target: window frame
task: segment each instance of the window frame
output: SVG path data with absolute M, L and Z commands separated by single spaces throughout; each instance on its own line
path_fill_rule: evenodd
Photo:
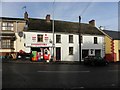
M 74 49 L 73 47 L 69 47 L 69 55 L 73 55 Z
M 12 22 L 2 22 L 2 31 L 14 31 L 14 23 Z
M 3 49 L 13 49 L 14 47 L 14 41 L 13 41 L 9 39 L 2 39 L 0 42 L 0 48 Z
M 61 43 L 61 35 L 56 35 L 56 43 Z
M 69 35 L 69 43 L 73 43 L 73 35 Z
M 81 34 L 81 43 L 83 43 L 83 36 Z
M 43 35 L 42 34 L 38 34 L 37 37 L 37 42 L 43 42 Z
M 98 44 L 98 37 L 94 37 L 94 44 Z

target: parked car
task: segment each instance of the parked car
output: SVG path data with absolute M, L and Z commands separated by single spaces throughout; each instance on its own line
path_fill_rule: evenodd
M 109 64 L 109 62 L 103 58 L 99 56 L 88 56 L 84 58 L 84 63 L 85 65 L 98 66 L 103 66 Z
M 26 59 L 24 60 L 29 59 L 31 58 L 31 53 L 27 53 L 22 50 L 20 50 L 17 54 L 17 58 L 20 59 Z

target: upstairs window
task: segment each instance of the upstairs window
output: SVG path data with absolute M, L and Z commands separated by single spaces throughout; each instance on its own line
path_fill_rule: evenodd
M 79 38 L 79 43 L 83 43 L 83 37 L 81 35 Z
M 73 35 L 69 35 L 69 43 L 73 43 Z
M 56 43 L 61 43 L 61 35 L 56 35 Z
M 14 29 L 14 27 L 12 26 L 14 26 L 12 22 L 3 22 L 2 25 L 2 30 L 8 30 L 13 31 Z
M 94 44 L 98 44 L 98 42 L 97 37 L 94 37 Z
M 37 37 L 38 42 L 43 42 L 43 35 L 38 34 Z

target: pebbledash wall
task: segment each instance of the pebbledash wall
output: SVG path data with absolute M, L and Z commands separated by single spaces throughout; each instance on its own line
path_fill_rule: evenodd
M 64 33 L 62 33 L 58 32 L 60 33 L 55 33 L 54 35 L 55 41 L 54 39 L 55 45 L 54 53 L 55 51 L 55 58 L 56 56 L 56 48 L 61 48 L 60 51 L 60 60 L 63 61 L 79 61 L 79 43 L 78 36 L 79 38 L 78 34 Z M 23 33 L 23 37 L 18 37 L 18 41 L 17 46 L 18 50 L 22 49 L 24 51 L 28 53 L 32 52 L 31 51 L 31 47 L 36 47 L 40 48 L 49 47 L 51 55 L 53 54 L 52 43 L 51 41 L 53 41 L 53 33 L 49 32 L 45 33 L 47 32 L 34 32 L 24 31 Z M 82 51 L 81 49 L 82 61 L 85 56 L 83 58 L 84 53 L 82 52 L 87 51 L 88 53 L 88 55 L 94 55 L 96 54 L 96 50 L 100 51 L 100 56 L 103 57 L 105 56 L 104 38 L 104 36 L 102 35 L 95 35 L 85 34 L 83 35 L 82 36 L 82 41 L 81 45 Z M 37 35 L 43 35 L 43 42 L 37 42 Z M 61 36 L 61 40 L 60 43 L 56 43 L 56 35 L 60 35 Z M 73 35 L 73 43 L 69 43 L 69 35 Z M 73 47 L 73 53 L 71 56 L 69 53 L 69 47 Z M 97 37 L 97 44 L 94 44 L 94 37 Z M 47 41 L 46 39 L 47 37 Z

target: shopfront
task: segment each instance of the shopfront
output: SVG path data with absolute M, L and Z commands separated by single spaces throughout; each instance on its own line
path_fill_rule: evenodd
M 31 52 L 31 60 L 34 61 L 50 61 L 51 60 L 52 52 L 52 43 L 51 45 L 45 44 L 39 44 L 35 43 L 37 44 L 31 44 L 31 48 L 30 46 Z

